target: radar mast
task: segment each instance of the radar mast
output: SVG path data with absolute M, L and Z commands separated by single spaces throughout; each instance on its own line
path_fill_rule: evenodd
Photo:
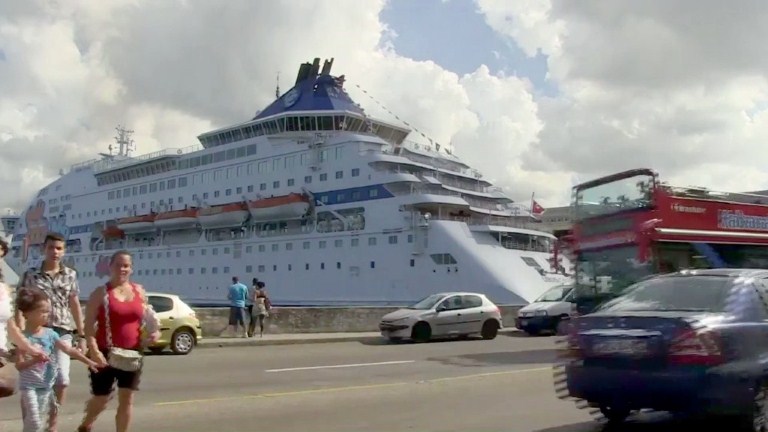
M 130 157 L 130 152 L 135 151 L 136 147 L 134 142 L 131 137 L 134 132 L 135 131 L 126 129 L 120 125 L 116 128 L 117 134 L 114 138 L 119 147 L 117 156 Z

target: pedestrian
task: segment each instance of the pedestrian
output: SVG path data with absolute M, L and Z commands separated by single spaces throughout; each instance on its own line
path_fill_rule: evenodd
M 253 337 L 255 333 L 255 327 L 256 323 L 254 319 L 254 315 L 253 311 L 256 294 L 258 288 L 257 284 L 259 283 L 259 279 L 254 277 L 252 280 L 252 284 L 248 291 L 247 302 L 247 315 L 249 319 L 248 328 L 248 337 Z
M 263 337 L 265 320 L 268 316 L 271 309 L 271 303 L 266 292 L 264 282 L 258 281 L 257 284 L 257 289 L 254 293 L 254 298 L 255 308 L 251 318 L 252 321 L 258 321 L 260 328 L 260 337 Z
M 229 325 L 232 331 L 233 337 L 236 337 L 238 333 L 238 325 L 242 326 L 243 332 L 242 337 L 247 339 L 247 329 L 245 322 L 246 301 L 248 294 L 248 289 L 244 284 L 240 283 L 238 277 L 234 276 L 232 279 L 232 284 L 228 291 L 228 299 L 230 302 L 230 306 Z
M 60 335 L 50 328 L 45 326 L 49 323 L 49 316 L 52 310 L 52 305 L 46 294 L 42 290 L 35 288 L 29 288 L 18 294 L 16 302 L 16 309 L 22 313 L 25 319 L 24 336 L 32 344 L 36 345 L 47 355 L 53 358 L 53 361 L 41 361 L 37 356 L 20 356 L 16 362 L 16 368 L 19 372 L 19 389 L 22 407 L 23 432 L 42 432 L 46 422 L 50 417 L 46 418 L 45 414 L 58 409 L 54 392 L 54 385 L 56 381 L 57 369 L 56 361 L 60 356 L 53 356 L 54 348 L 63 354 L 77 359 L 93 368 L 100 365 L 90 359 L 82 352 L 63 342 Z
M 258 281 L 258 278 L 252 278 L 252 285 L 248 289 L 246 300 L 246 312 L 245 314 L 248 319 L 248 323 L 247 326 L 248 328 L 246 333 L 248 337 L 252 337 L 254 335 L 255 327 L 255 323 L 253 319 L 253 314 L 255 291 L 258 289 L 256 285 Z
M 31 355 L 42 361 L 49 361 L 48 356 L 39 348 L 32 345 L 17 326 L 13 319 L 13 296 L 10 288 L 3 280 L 2 272 L 0 270 L 0 398 L 4 398 L 15 394 L 17 387 L 17 380 L 18 374 L 16 370 L 10 363 L 12 357 L 8 341 L 9 339 L 16 347 L 16 354 L 21 355 Z M 8 244 L 0 238 L 0 263 L 8 253 Z
M 66 242 L 64 237 L 57 233 L 48 233 L 43 241 L 44 259 L 39 268 L 32 267 L 23 273 L 17 291 L 17 298 L 26 288 L 38 288 L 46 294 L 51 303 L 48 326 L 59 335 L 62 344 L 69 346 L 76 346 L 81 352 L 85 353 L 86 347 L 83 330 L 83 322 L 82 311 L 79 299 L 79 288 L 77 274 L 75 270 L 64 265 L 62 261 L 66 252 Z M 65 400 L 66 392 L 70 382 L 70 356 L 56 348 L 53 360 L 57 367 L 56 379 L 54 389 L 57 405 L 62 406 Z M 49 428 L 52 432 L 56 430 L 58 410 L 50 410 Z M 23 314 L 17 309 L 15 315 L 17 327 L 23 328 Z
M 85 328 L 91 359 L 100 364 L 109 363 L 105 366 L 90 372 L 90 383 L 92 396 L 86 405 L 85 414 L 77 432 L 90 432 L 94 423 L 100 414 L 106 408 L 116 381 L 117 385 L 118 406 L 115 420 L 117 432 L 127 432 L 131 423 L 134 394 L 138 390 L 143 367 L 142 350 L 160 337 L 159 326 L 155 323 L 148 323 L 147 318 L 151 313 L 144 288 L 130 281 L 132 270 L 132 255 L 128 252 L 123 250 L 114 253 L 110 259 L 110 280 L 104 285 L 96 288 L 90 296 L 86 308 Z M 142 338 L 142 327 L 151 332 L 146 339 Z

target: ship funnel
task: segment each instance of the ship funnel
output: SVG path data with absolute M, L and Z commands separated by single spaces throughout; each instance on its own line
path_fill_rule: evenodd
M 315 58 L 311 67 L 310 75 L 309 78 L 315 78 L 318 74 L 320 67 L 320 58 Z
M 312 66 L 309 62 L 301 64 L 299 69 L 295 84 L 300 84 L 298 83 L 302 82 L 308 78 L 311 70 Z
M 333 64 L 334 58 L 329 59 L 331 60 L 325 60 L 323 64 L 323 67 L 321 73 L 323 75 L 329 75 Z

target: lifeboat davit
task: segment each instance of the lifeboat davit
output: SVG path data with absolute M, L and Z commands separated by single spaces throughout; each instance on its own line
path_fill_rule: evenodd
M 123 218 L 117 220 L 117 228 L 125 232 L 137 232 L 152 231 L 154 228 L 154 221 L 157 215 L 155 214 L 149 214 L 141 216 L 135 216 Z
M 272 221 L 301 218 L 306 214 L 310 207 L 310 202 L 308 197 L 304 195 L 296 193 L 283 196 L 266 198 L 252 201 L 249 202 L 250 215 L 254 221 Z
M 240 227 L 249 215 L 248 206 L 244 203 L 240 202 L 213 206 L 199 209 L 197 218 L 201 226 L 205 229 L 210 229 L 230 227 Z
M 188 209 L 164 212 L 158 214 L 154 221 L 155 227 L 163 229 L 179 229 L 190 228 L 196 226 L 198 209 L 194 208 L 192 209 Z

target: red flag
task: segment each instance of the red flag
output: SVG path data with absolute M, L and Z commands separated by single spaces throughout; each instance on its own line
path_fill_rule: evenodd
M 532 214 L 537 216 L 542 214 L 545 210 L 545 208 L 544 208 L 534 200 L 532 203 L 531 212 Z

